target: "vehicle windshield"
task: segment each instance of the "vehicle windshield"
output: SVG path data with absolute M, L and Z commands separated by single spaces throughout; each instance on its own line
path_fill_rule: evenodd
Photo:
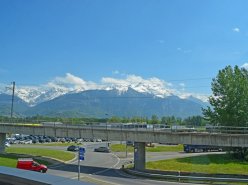
M 36 162 L 33 162 L 32 165 L 35 166 L 39 166 L 40 164 Z

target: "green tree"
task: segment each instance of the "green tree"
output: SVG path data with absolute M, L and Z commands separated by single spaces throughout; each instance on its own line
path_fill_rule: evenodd
M 203 121 L 205 120 L 200 116 L 191 116 L 189 117 L 185 119 L 184 119 L 183 123 L 186 125 L 191 126 L 202 126 L 207 123 Z
M 161 124 L 165 124 L 163 125 L 169 124 L 167 123 L 167 119 L 164 115 L 161 119 Z
M 152 115 L 151 120 L 151 124 L 159 124 L 159 120 L 157 115 Z
M 219 71 L 217 77 L 213 79 L 212 84 L 212 90 L 213 94 L 209 97 L 209 101 L 212 107 L 212 108 L 208 106 L 206 109 L 203 109 L 203 114 L 207 120 L 211 123 L 217 124 L 225 126 L 247 126 L 248 118 L 248 72 L 246 69 L 237 67 L 236 65 L 233 69 L 231 66 L 227 66 L 227 67 Z

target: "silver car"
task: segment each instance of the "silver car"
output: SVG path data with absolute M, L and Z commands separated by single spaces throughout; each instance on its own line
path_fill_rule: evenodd
M 99 147 L 94 149 L 95 152 L 99 152 L 110 153 L 110 149 L 107 147 Z

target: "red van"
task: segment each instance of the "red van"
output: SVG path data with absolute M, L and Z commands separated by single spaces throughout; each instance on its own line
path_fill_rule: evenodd
M 46 173 L 47 169 L 47 166 L 38 163 L 31 158 L 20 158 L 19 160 L 18 158 L 17 167 L 17 168 L 26 170 L 30 170 L 39 172 Z

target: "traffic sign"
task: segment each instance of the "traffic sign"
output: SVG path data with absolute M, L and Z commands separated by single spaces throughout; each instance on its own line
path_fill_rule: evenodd
M 85 148 L 80 147 L 79 150 L 79 160 L 84 160 Z
M 80 154 L 81 153 L 85 153 L 85 148 L 81 147 L 79 149 Z

